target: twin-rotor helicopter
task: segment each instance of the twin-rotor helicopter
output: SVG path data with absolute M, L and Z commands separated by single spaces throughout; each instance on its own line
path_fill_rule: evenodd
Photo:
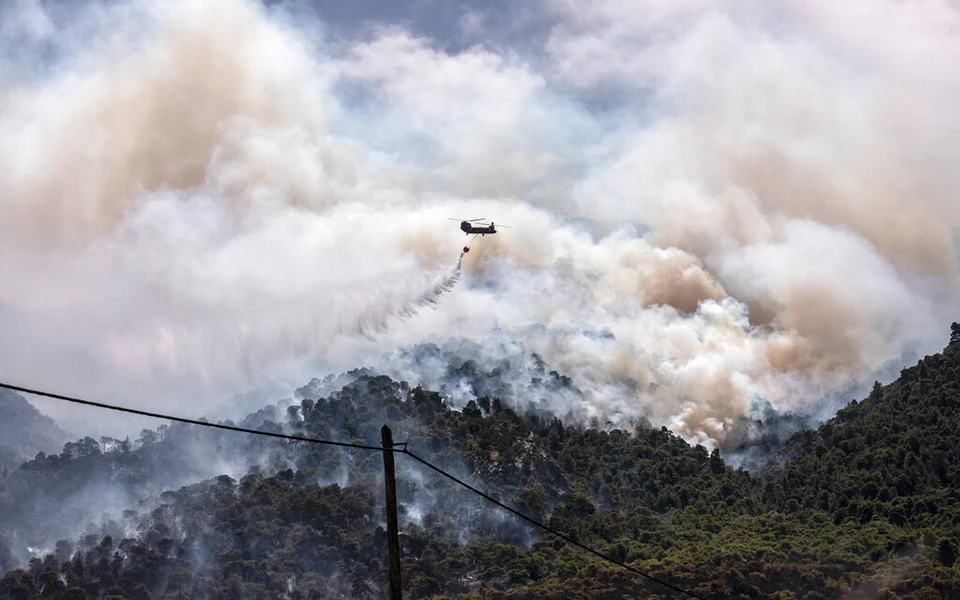
M 485 223 L 486 219 L 482 219 L 463 220 L 451 218 L 449 219 L 455 221 L 460 221 L 460 229 L 467 235 L 473 235 L 474 239 L 478 236 L 484 236 L 490 234 L 496 234 L 497 230 L 495 225 L 492 221 Z M 463 251 L 464 254 L 470 251 L 469 246 L 464 246 Z M 505 227 L 509 228 L 509 226 L 502 225 L 499 227 Z
M 473 234 L 484 236 L 488 234 L 496 234 L 497 232 L 495 225 L 491 220 L 489 224 L 481 223 L 478 225 L 474 225 L 474 223 L 486 221 L 486 219 L 482 218 L 481 219 L 465 220 L 460 220 L 460 229 L 468 235 Z M 450 218 L 450 220 L 458 221 L 459 219 Z M 509 226 L 502 225 L 499 227 L 507 227 Z

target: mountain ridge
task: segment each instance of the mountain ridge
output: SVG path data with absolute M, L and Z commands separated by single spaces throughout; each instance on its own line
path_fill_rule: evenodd
M 4 388 L 0 388 L 0 474 L 16 469 L 21 463 L 33 457 L 38 453 L 55 451 L 70 439 L 71 435 L 61 429 L 53 419 L 39 411 L 20 394 Z
M 711 598 L 954 598 L 960 586 L 956 541 L 960 539 L 957 462 L 949 443 L 959 424 L 960 344 L 952 343 L 903 372 L 898 380 L 847 406 L 816 430 L 804 430 L 787 441 L 788 460 L 774 473 L 753 475 L 725 464 L 719 452 L 690 445 L 663 427 L 605 431 L 571 426 L 532 411 L 523 416 L 496 398 L 482 397 L 454 412 L 438 393 L 365 372 L 327 397 L 309 398 L 309 387 L 301 388 L 299 404 L 266 408 L 244 424 L 317 437 L 375 444 L 384 421 L 418 454 L 481 486 L 533 517 L 625 563 Z M 37 481 L 61 481 L 59 473 L 78 470 L 80 463 L 114 474 L 135 456 L 155 456 L 157 469 L 179 465 L 174 449 L 235 453 L 238 459 L 258 458 L 244 476 L 221 475 L 165 492 L 155 488 L 153 500 L 72 540 L 57 542 L 56 551 L 4 576 L 0 584 L 0 598 L 37 589 L 39 581 L 53 572 L 90 596 L 168 597 L 185 590 L 193 597 L 378 597 L 383 585 L 382 496 L 377 453 L 350 454 L 341 450 L 229 438 L 226 432 L 198 432 L 176 424 L 137 441 L 134 448 L 101 451 L 88 441 L 55 458 L 41 456 L 22 467 L 7 493 L 22 499 Z M 397 460 L 405 586 L 412 597 L 606 598 L 667 597 L 665 591 L 609 564 L 587 557 L 406 461 Z M 0 524 L 38 517 L 38 513 L 12 515 L 9 503 L 0 506 Z

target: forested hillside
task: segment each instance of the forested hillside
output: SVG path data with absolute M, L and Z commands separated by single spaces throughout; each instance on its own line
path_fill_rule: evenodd
M 572 428 L 545 414 L 518 414 L 497 398 L 483 397 L 459 411 L 450 410 L 439 394 L 365 373 L 336 393 L 252 414 L 245 424 L 327 439 L 377 444 L 383 422 L 417 454 L 456 473 L 530 515 L 622 562 L 710 598 L 960 598 L 960 565 L 957 558 L 960 535 L 960 342 L 955 335 L 947 349 L 904 371 L 899 380 L 846 407 L 820 428 L 797 433 L 785 447 L 786 461 L 770 474 L 754 476 L 727 466 L 718 453 L 690 446 L 667 430 L 640 426 L 631 431 Z M 137 442 L 78 441 L 58 456 L 40 456 L 22 466 L 1 485 L 0 525 L 9 545 L 45 542 L 50 551 L 0 580 L 0 598 L 382 598 L 385 581 L 385 544 L 380 453 L 289 443 L 176 425 L 143 434 Z M 545 534 L 397 455 L 404 585 L 410 598 L 663 598 L 679 596 Z M 44 540 L 45 524 L 73 513 L 78 495 L 91 478 L 138 498 L 124 514 L 98 523 L 73 540 Z M 160 473 L 198 473 L 226 455 L 236 464 L 255 465 L 234 477 L 223 475 L 163 493 L 150 479 Z M 0 559 L 12 562 L 16 553 L 9 549 Z
M 52 419 L 42 414 L 21 396 L 6 389 L 0 389 L 0 480 L 10 471 L 16 469 L 23 461 L 32 457 L 39 452 L 49 452 L 58 450 L 69 439 L 69 435 L 60 429 Z

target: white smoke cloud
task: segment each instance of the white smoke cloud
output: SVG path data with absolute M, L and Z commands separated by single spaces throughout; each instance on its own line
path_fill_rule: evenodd
M 835 7 L 830 3 L 672 2 L 543 3 L 550 34 L 539 52 L 519 54 L 494 43 L 453 53 L 395 27 L 376 28 L 367 38 L 338 42 L 316 36 L 317 29 L 243 0 L 211 3 L 180 0 L 89 10 L 57 30 L 38 3 L 22 3 L 22 17 L 4 24 L 3 47 L 17 37 L 55 38 L 63 49 L 57 63 L 24 71 L 22 56 L 0 66 L 0 131 L 0 374 L 4 379 L 197 411 L 211 408 L 223 394 L 357 365 L 403 345 L 449 337 L 503 338 L 540 354 L 584 391 L 582 414 L 613 422 L 643 416 L 706 444 L 720 443 L 757 396 L 777 407 L 801 410 L 823 395 L 845 389 L 909 349 L 936 350 L 959 295 L 952 235 L 960 220 L 960 178 L 954 169 L 960 120 L 950 108 L 960 77 L 950 66 L 960 42 L 942 23 L 958 17 L 946 3 Z M 513 227 L 473 243 L 457 288 L 456 257 L 465 238 L 448 218 L 486 217 Z M 426 302 L 437 310 L 411 313 Z

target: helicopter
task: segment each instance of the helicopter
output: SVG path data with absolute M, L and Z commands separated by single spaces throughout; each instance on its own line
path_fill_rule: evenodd
M 463 220 L 460 221 L 460 228 L 464 233 L 468 235 L 472 234 L 484 236 L 488 234 L 496 234 L 497 231 L 493 222 L 491 221 L 489 225 L 483 224 L 477 225 L 473 225 L 474 222 L 485 221 L 486 219 Z M 456 221 L 460 219 L 448 218 L 452 220 Z M 501 227 L 509 227 L 507 226 L 501 225 Z

